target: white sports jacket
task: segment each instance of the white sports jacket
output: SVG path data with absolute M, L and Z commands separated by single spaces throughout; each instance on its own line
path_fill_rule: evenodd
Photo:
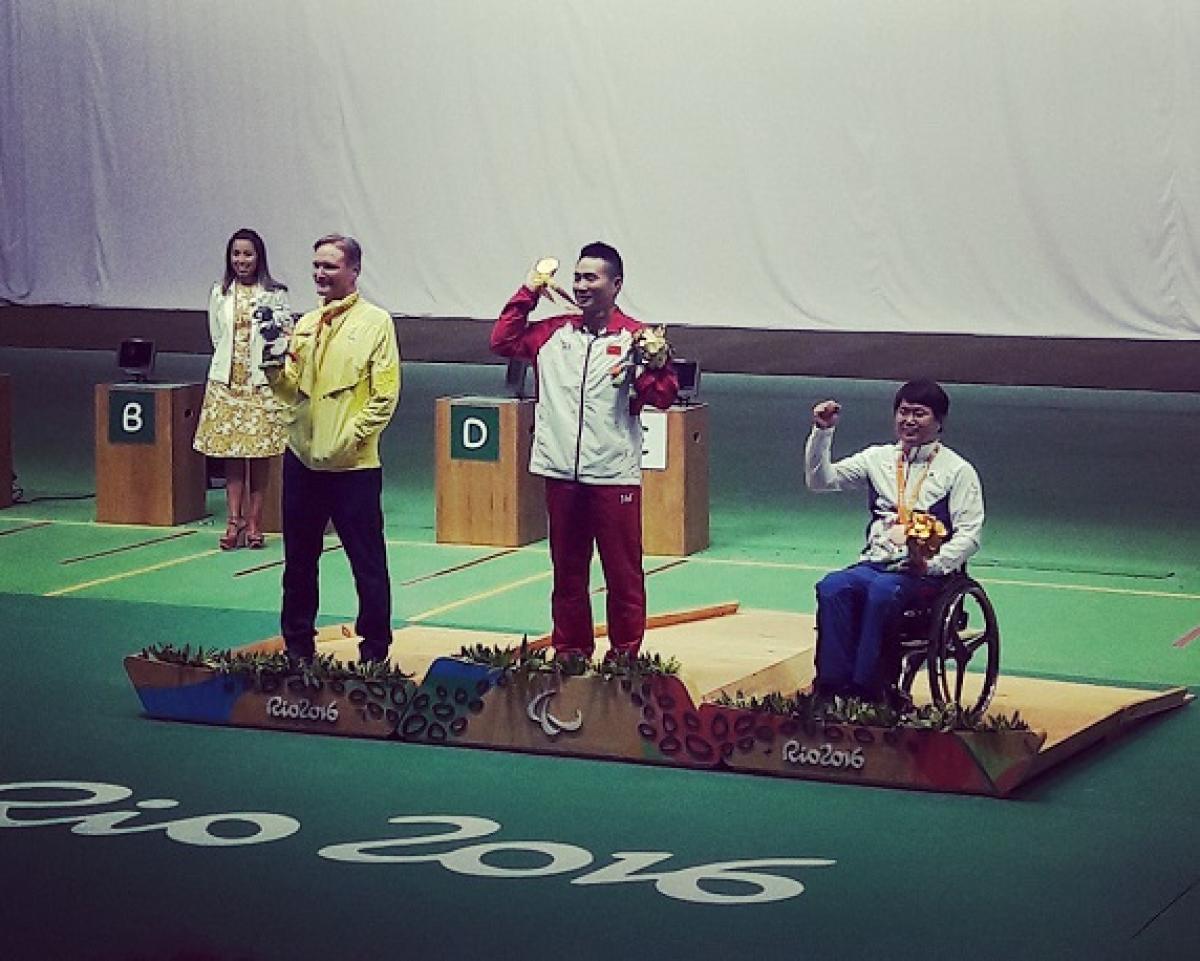
M 593 335 L 576 315 L 560 315 L 530 325 L 527 318 L 538 302 L 538 295 L 523 285 L 507 303 L 493 329 L 490 348 L 499 355 L 532 361 L 535 370 L 537 402 L 534 437 L 529 468 L 532 473 L 550 478 L 597 485 L 640 485 L 641 477 L 642 430 L 638 414 L 646 403 L 664 409 L 675 401 L 679 382 L 671 364 L 659 370 L 644 370 L 634 379 L 621 375 L 614 383 L 613 370 L 628 363 L 634 333 L 645 325 L 615 309 L 608 327 Z

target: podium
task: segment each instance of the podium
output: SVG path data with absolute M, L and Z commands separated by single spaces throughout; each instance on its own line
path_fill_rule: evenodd
M 649 408 L 643 410 L 644 443 L 642 466 L 643 551 L 648 555 L 685 556 L 704 549 L 709 545 L 708 409 L 706 404 L 688 406 L 674 406 L 664 412 Z
M 0 374 L 0 508 L 11 506 L 12 502 L 13 472 L 11 378 L 8 374 Z
M 282 476 L 283 454 L 269 458 L 267 483 L 264 493 L 264 499 L 262 528 L 265 533 L 282 533 Z
M 191 447 L 204 393 L 203 384 L 120 383 L 95 385 L 96 520 L 100 522 L 169 526 L 194 520 L 206 515 L 206 477 L 204 457 Z
M 528 471 L 536 402 L 530 399 L 467 396 L 437 398 L 435 405 L 435 471 L 436 505 L 435 538 L 438 543 L 460 543 L 514 547 L 542 540 L 546 535 L 544 481 Z

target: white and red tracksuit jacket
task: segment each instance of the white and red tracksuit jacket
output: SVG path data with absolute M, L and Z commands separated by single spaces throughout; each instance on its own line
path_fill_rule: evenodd
M 646 404 L 665 409 L 673 403 L 678 393 L 678 378 L 672 366 L 640 372 L 633 382 L 622 376 L 614 387 L 613 368 L 628 362 L 634 333 L 645 326 L 615 308 L 608 327 L 594 335 L 583 324 L 580 315 L 559 315 L 530 325 L 527 318 L 538 303 L 538 295 L 523 285 L 507 303 L 493 329 L 490 348 L 499 355 L 532 361 L 535 371 L 537 408 L 529 472 L 550 478 L 597 485 L 637 485 L 641 483 L 642 430 L 638 414 Z

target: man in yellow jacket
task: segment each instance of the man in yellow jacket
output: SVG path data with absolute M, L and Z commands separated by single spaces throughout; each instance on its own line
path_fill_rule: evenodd
M 357 623 L 360 662 L 386 660 L 391 639 L 391 596 L 383 528 L 379 436 L 392 417 L 400 395 L 400 360 L 394 325 L 387 312 L 361 298 L 356 286 L 361 267 L 361 247 L 353 237 L 332 233 L 314 242 L 313 275 L 321 306 L 298 320 L 284 364 L 266 368 L 274 394 L 285 405 L 289 436 L 283 471 L 283 535 L 285 559 L 281 629 L 290 658 L 309 661 L 315 652 L 315 623 L 318 607 L 318 566 L 326 524 L 332 520 L 350 562 L 359 600 Z

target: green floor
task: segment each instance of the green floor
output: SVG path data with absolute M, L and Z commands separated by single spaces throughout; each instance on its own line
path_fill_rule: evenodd
M 209 521 L 168 531 L 94 526 L 92 500 L 37 499 L 0 513 L 0 613 L 4 642 L 0 783 L 61 781 L 121 784 L 133 792 L 126 802 L 52 812 L 140 811 L 127 827 L 229 812 L 267 812 L 296 819 L 299 832 L 269 843 L 222 847 L 187 845 L 156 831 L 110 836 L 71 833 L 71 824 L 0 830 L 0 958 L 320 958 L 433 956 L 494 951 L 521 958 L 798 956 L 1027 958 L 1200 957 L 1200 837 L 1193 808 L 1200 793 L 1200 713 L 1192 706 L 1151 722 L 1031 784 L 1010 802 L 502 754 L 165 724 L 145 720 L 120 666 L 121 655 L 152 641 L 241 644 L 277 631 L 278 568 L 240 573 L 280 557 L 277 542 L 261 553 L 212 554 L 218 529 Z M 978 465 L 990 513 L 984 551 L 972 566 L 999 610 L 1006 672 L 1156 686 L 1200 684 L 1200 640 L 1177 644 L 1200 624 L 1200 566 L 1194 546 L 1194 480 L 1200 459 L 1200 395 L 1164 395 L 956 386 L 946 440 Z M 647 580 L 652 612 L 736 598 L 746 607 L 812 612 L 812 584 L 822 571 L 852 559 L 865 519 L 860 497 L 814 497 L 803 492 L 801 453 L 811 402 L 835 395 L 845 409 L 836 449 L 847 452 L 888 434 L 891 384 L 705 375 L 704 394 L 711 407 L 712 548 Z M 385 436 L 385 498 L 397 621 L 542 633 L 548 628 L 545 545 L 533 546 L 450 575 L 403 583 L 493 551 L 433 544 L 432 409 L 435 396 L 498 389 L 501 368 L 410 365 L 398 419 Z M 91 385 L 113 376 L 109 355 L 0 349 L 0 368 L 14 375 L 16 471 L 28 499 L 91 493 Z M 571 846 L 552 851 L 592 863 L 545 876 L 487 877 L 453 872 L 440 862 L 345 864 L 318 856 L 320 848 L 448 830 L 388 824 L 400 815 L 487 817 L 502 827 L 487 837 L 377 850 L 380 855 L 448 855 L 465 845 L 520 841 Z M 583 886 L 569 882 L 612 862 L 615 852 L 670 852 L 649 874 L 726 861 L 824 858 L 832 865 L 767 869 L 803 883 L 804 893 L 767 904 L 699 904 L 661 894 L 652 880 Z M 342 555 L 326 555 L 322 610 L 328 621 L 352 618 L 355 601 Z M 485 861 L 499 873 L 535 875 L 548 856 L 502 849 Z M 162 378 L 201 379 L 201 357 L 161 357 Z M 66 797 L 0 788 L 0 827 L 10 801 Z M 134 805 L 160 797 L 179 801 L 172 810 Z M 743 896 L 754 888 L 724 883 L 708 889 Z

